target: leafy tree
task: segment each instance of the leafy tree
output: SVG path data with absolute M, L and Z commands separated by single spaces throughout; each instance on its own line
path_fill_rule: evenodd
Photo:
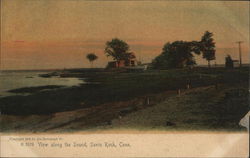
M 132 58 L 135 58 L 134 54 L 128 51 L 130 51 L 129 45 L 125 42 L 124 41 L 117 38 L 115 38 L 113 39 L 112 40 L 107 42 L 106 45 L 105 51 L 104 51 L 107 56 L 110 56 L 115 60 L 119 62 L 122 60 L 128 60 Z
M 211 60 L 215 60 L 215 43 L 213 37 L 212 39 L 213 33 L 206 31 L 202 37 L 200 43 L 200 49 L 203 55 L 203 58 L 207 60 L 208 62 L 208 67 L 210 67 L 210 62 Z
M 190 42 L 180 41 L 176 41 L 172 43 L 166 43 L 163 48 L 162 51 L 162 53 L 153 60 L 152 64 L 153 68 L 161 69 L 172 68 L 177 68 L 188 67 L 196 64 L 194 57 L 192 53 L 200 54 L 199 46 L 199 42 L 194 41 Z
M 233 61 L 230 55 L 227 55 L 225 58 L 225 67 L 228 68 L 233 68 L 234 64 L 233 66 Z
M 97 58 L 98 60 L 98 55 L 97 57 L 94 53 L 90 53 L 88 54 L 87 54 L 86 58 L 90 61 L 91 65 L 91 69 L 93 67 L 93 63 Z

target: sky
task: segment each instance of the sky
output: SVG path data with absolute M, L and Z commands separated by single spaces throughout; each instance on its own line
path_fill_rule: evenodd
M 90 63 L 86 58 L 87 53 L 95 53 L 99 58 L 94 63 L 94 67 L 105 67 L 112 58 L 106 57 L 104 53 L 105 43 L 113 38 L 118 38 L 123 40 L 130 45 L 130 49 L 134 52 L 138 59 L 145 63 L 149 62 L 161 53 L 162 48 L 165 43 L 180 40 L 189 41 L 200 40 L 204 32 L 208 30 L 214 34 L 214 39 L 216 43 L 216 60 L 211 63 L 224 64 L 226 54 L 231 55 L 236 61 L 239 57 L 237 41 L 245 41 L 242 44 L 242 58 L 243 63 L 249 63 L 249 1 L 95 1 L 73 0 L 2 0 L 1 9 L 1 69 L 43 69 L 66 68 L 77 68 L 90 67 Z M 196 60 L 198 64 L 207 64 L 207 61 L 200 56 L 195 56 Z

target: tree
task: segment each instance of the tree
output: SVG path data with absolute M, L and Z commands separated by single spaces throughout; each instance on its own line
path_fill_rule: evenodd
M 227 55 L 225 58 L 225 67 L 228 68 L 233 68 L 234 67 L 233 62 L 233 61 L 230 55 Z
M 208 67 L 210 67 L 210 62 L 211 60 L 215 60 L 215 43 L 213 37 L 212 39 L 213 33 L 206 31 L 202 37 L 200 43 L 200 49 L 203 55 L 203 58 L 207 60 L 208 62 Z
M 117 38 L 116 38 L 112 39 L 113 40 L 107 42 L 106 45 L 105 51 L 104 51 L 107 56 L 111 56 L 112 58 L 118 62 L 120 62 L 122 60 L 128 60 L 135 57 L 133 53 L 129 52 L 130 50 L 129 45 L 125 42 L 124 41 Z
M 87 54 L 86 58 L 88 59 L 91 64 L 91 68 L 93 68 L 93 63 L 97 58 L 98 60 L 98 55 L 97 57 L 94 53 L 90 53 L 88 54 Z
M 176 41 L 172 43 L 166 43 L 163 48 L 162 51 L 162 53 L 153 60 L 152 63 L 153 68 L 161 69 L 172 68 L 179 68 L 188 67 L 196 64 L 194 57 L 192 53 L 200 54 L 199 47 L 199 42 L 194 41 L 190 42 L 182 41 Z

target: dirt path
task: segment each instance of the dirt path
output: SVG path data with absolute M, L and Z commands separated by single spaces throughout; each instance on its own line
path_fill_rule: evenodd
M 122 117 L 128 114 L 154 105 L 164 100 L 166 97 L 171 96 L 176 94 L 176 91 L 169 91 L 162 93 L 143 96 L 127 101 L 116 102 L 103 104 L 98 106 L 94 106 L 90 108 L 78 109 L 78 110 L 55 113 L 50 115 L 33 115 L 25 116 L 3 115 L 0 116 L 0 123 L 1 125 L 0 130 L 4 132 L 14 132 L 16 131 L 21 132 L 21 131 L 25 132 L 29 131 L 30 132 L 40 132 L 51 131 L 49 132 L 67 131 L 84 130 L 100 126 L 112 124 L 111 123 L 112 120 L 117 118 Z

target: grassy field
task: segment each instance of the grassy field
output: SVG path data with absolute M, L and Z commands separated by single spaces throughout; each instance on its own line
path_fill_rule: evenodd
M 128 111 L 132 115 L 134 111 L 138 111 L 138 115 L 129 117 L 128 124 L 123 126 L 147 128 L 158 127 L 180 129 L 187 128 L 202 128 L 215 129 L 221 127 L 228 129 L 239 129 L 236 123 L 241 116 L 249 110 L 248 101 L 248 90 L 249 68 L 236 69 L 212 68 L 214 69 L 202 68 L 194 68 L 196 69 L 150 70 L 143 72 L 109 71 L 88 72 L 74 71 L 68 72 L 65 77 L 74 77 L 85 78 L 88 84 L 83 84 L 79 86 L 68 88 L 53 89 L 45 91 L 40 91 L 40 87 L 31 89 L 27 88 L 19 90 L 20 93 L 24 90 L 30 92 L 34 90 L 32 94 L 28 96 L 11 96 L 0 99 L 0 107 L 1 111 L 4 116 L 13 116 L 28 117 L 32 115 L 38 117 L 52 118 L 49 115 L 56 113 L 85 109 L 92 112 L 87 117 L 90 123 L 86 123 L 86 115 L 81 119 L 86 127 L 90 126 L 93 127 L 103 124 L 110 124 L 110 121 L 117 119 L 120 113 L 126 106 L 130 108 L 137 105 L 128 105 L 124 104 L 118 108 L 116 102 L 124 102 L 145 96 L 153 99 L 166 92 L 170 92 L 176 98 L 162 103 L 163 100 L 167 99 L 169 95 L 161 97 L 161 99 L 156 99 L 152 106 L 160 111 L 164 111 L 159 109 L 165 107 L 165 111 L 164 115 L 157 114 L 157 110 L 150 111 L 150 109 L 142 106 L 138 109 L 144 109 L 149 111 L 134 110 Z M 193 92 L 178 99 L 177 93 L 179 89 L 182 92 L 186 90 L 189 84 L 190 90 L 196 88 L 209 86 L 213 89 L 201 89 L 198 93 Z M 103 110 L 103 113 L 93 110 L 98 107 Z M 10 121 L 4 122 L 5 125 L 11 122 L 11 118 Z M 79 129 L 77 125 L 71 128 Z M 149 124 L 141 122 L 147 120 Z M 95 115 L 95 120 L 90 118 Z M 73 118 L 70 123 L 75 123 Z M 139 116 L 143 119 L 140 122 Z M 139 111 L 144 112 L 141 115 Z M 114 126 L 117 127 L 114 121 Z M 98 119 L 99 115 L 101 119 Z
M 168 97 L 163 102 L 159 103 L 154 106 L 146 108 L 142 110 L 131 113 L 121 118 L 115 119 L 113 120 L 111 125 L 107 126 L 99 127 L 99 129 L 128 129 L 151 130 L 225 130 L 229 131 L 246 129 L 239 126 L 239 121 L 246 113 L 249 109 L 248 94 L 245 87 L 242 84 L 241 86 L 230 88 L 223 86 L 219 86 L 219 90 L 214 88 L 210 86 L 208 87 L 198 88 L 185 92 L 180 95 Z

